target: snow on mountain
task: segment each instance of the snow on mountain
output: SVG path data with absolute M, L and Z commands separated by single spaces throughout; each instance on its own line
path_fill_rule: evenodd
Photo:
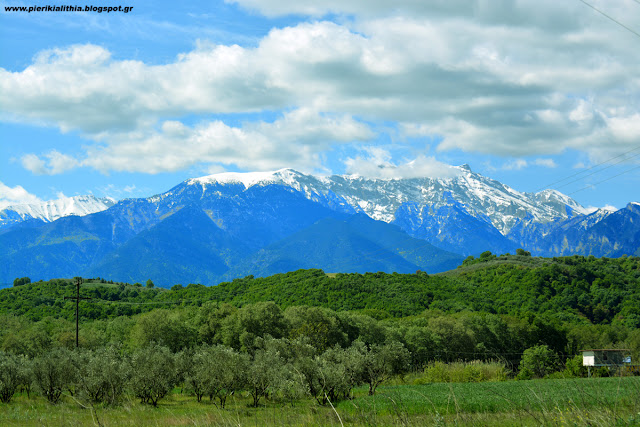
M 417 203 L 416 215 L 421 215 L 425 207 L 434 209 L 459 203 L 470 215 L 490 223 L 504 235 L 520 220 L 527 219 L 542 223 L 555 220 L 569 218 L 577 214 L 587 214 L 588 210 L 569 197 L 555 190 L 546 190 L 536 193 L 523 193 L 499 182 L 473 172 L 468 165 L 457 166 L 458 174 L 452 178 L 371 179 L 355 175 L 337 175 L 322 177 L 304 174 L 291 169 L 283 169 L 271 172 L 247 173 L 222 173 L 188 180 L 187 185 L 201 185 L 204 193 L 209 185 L 242 184 L 246 190 L 255 185 L 281 184 L 304 193 L 308 199 L 323 203 L 330 199 L 335 203 L 347 205 L 356 212 L 362 212 L 377 220 L 393 223 L 397 210 L 407 202 Z
M 110 198 L 97 198 L 91 195 L 84 196 L 64 197 L 58 199 L 36 204 L 22 204 L 10 206 L 0 211 L 0 228 L 31 219 L 38 219 L 44 222 L 51 222 L 62 217 L 73 215 L 83 216 L 105 210 L 114 205 L 116 201 Z
M 581 229 L 585 230 L 616 212 L 616 209 L 608 207 L 605 208 L 601 208 L 586 215 L 582 219 L 579 224 Z

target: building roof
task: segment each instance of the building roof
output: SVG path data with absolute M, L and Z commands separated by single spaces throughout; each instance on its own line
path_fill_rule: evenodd
M 628 352 L 632 350 L 628 349 L 582 349 L 584 350 L 578 350 L 581 352 L 594 351 L 598 351 L 617 352 Z

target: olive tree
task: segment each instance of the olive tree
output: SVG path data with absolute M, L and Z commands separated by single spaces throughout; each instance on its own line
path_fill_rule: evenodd
M 187 385 L 194 393 L 199 403 L 204 395 L 208 395 L 211 401 L 216 397 L 224 409 L 228 395 L 243 388 L 245 384 L 249 358 L 246 354 L 240 354 L 231 348 L 221 345 L 212 347 L 205 346 L 196 350 L 191 359 L 191 367 L 185 379 Z
M 56 348 L 51 351 L 35 358 L 32 365 L 33 379 L 38 389 L 49 402 L 54 404 L 59 401 L 65 388 L 71 390 L 75 384 L 77 379 L 77 364 L 72 352 L 65 348 Z
M 369 347 L 365 346 L 361 341 L 355 341 L 349 351 L 347 361 L 354 367 L 352 369 L 355 374 L 360 373 L 362 382 L 369 386 L 369 395 L 374 395 L 377 388 L 380 384 L 393 376 L 407 371 L 410 365 L 410 355 L 408 351 L 401 342 L 391 341 L 382 345 L 374 344 Z
M 124 393 L 129 375 L 129 366 L 119 352 L 116 347 L 100 348 L 94 351 L 84 351 L 79 369 L 78 387 L 80 396 L 95 402 L 103 402 L 110 405 L 117 404 L 121 399 Z
M 257 407 L 261 398 L 266 397 L 269 393 L 273 393 L 286 388 L 286 386 L 291 385 L 291 366 L 280 356 L 278 352 L 271 349 L 259 349 L 255 351 L 254 357 L 247 369 L 247 376 L 245 388 L 249 393 L 253 399 L 253 406 Z
M 25 357 L 0 352 L 0 400 L 4 403 L 9 403 L 18 388 L 30 379 L 25 373 L 25 365 L 27 361 Z
M 131 374 L 130 379 L 130 385 L 135 396 L 141 399 L 141 403 L 148 403 L 154 406 L 171 391 L 176 382 L 176 365 L 174 356 L 167 347 L 156 345 L 151 345 L 137 351 L 131 358 L 130 365 Z

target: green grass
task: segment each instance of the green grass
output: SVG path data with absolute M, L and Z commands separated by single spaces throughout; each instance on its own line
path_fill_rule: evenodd
M 458 424 L 466 420 L 473 424 L 482 420 L 497 420 L 513 417 L 516 424 L 530 422 L 534 425 L 560 425 L 564 422 L 581 425 L 640 425 L 640 377 L 625 377 L 624 378 L 570 379 L 468 383 L 438 383 L 423 385 L 405 385 L 384 387 L 374 396 L 366 396 L 351 402 L 342 402 L 336 407 L 350 416 L 362 417 L 367 414 L 394 415 L 408 419 L 428 415 L 445 420 L 455 419 Z
M 320 407 L 311 399 L 294 402 L 267 401 L 265 405 L 258 408 L 249 407 L 250 399 L 242 395 L 232 396 L 224 410 L 209 402 L 197 403 L 194 397 L 176 392 L 164 400 L 155 408 L 130 400 L 115 408 L 103 407 L 83 408 L 68 395 L 60 405 L 50 405 L 41 397 L 16 396 L 10 404 L 0 404 L 0 425 L 5 426 L 144 426 L 250 426 L 276 425 L 338 426 L 342 424 L 351 426 L 434 425 L 563 426 L 640 426 L 640 377 L 622 378 L 606 378 L 437 384 L 417 385 L 381 386 L 375 396 L 367 396 L 365 387 L 355 390 L 355 399 L 335 403 L 335 411 L 330 407 Z

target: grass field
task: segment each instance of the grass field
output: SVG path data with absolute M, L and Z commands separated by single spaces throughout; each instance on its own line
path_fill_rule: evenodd
M 640 426 L 640 377 L 606 378 L 469 383 L 381 386 L 376 396 L 366 396 L 366 389 L 356 389 L 355 399 L 336 403 L 335 408 L 319 406 L 310 400 L 291 402 L 270 401 L 260 408 L 249 408 L 250 399 L 243 396 L 234 396 L 223 411 L 210 402 L 197 403 L 193 397 L 175 392 L 169 397 L 161 401 L 157 408 L 139 404 L 136 400 L 128 401 L 117 407 L 83 407 L 70 396 L 66 396 L 63 403 L 51 406 L 41 397 L 16 396 L 10 404 L 0 404 L 0 426 L 204 426 L 322 425 L 385 426 L 459 425 L 463 426 L 486 425 L 511 426 Z

